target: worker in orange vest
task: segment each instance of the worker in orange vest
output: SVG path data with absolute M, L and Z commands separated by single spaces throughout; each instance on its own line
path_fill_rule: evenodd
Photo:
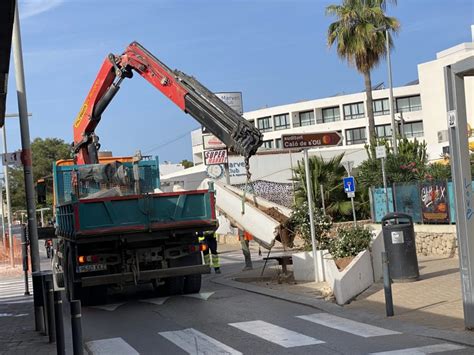
M 249 246 L 249 241 L 254 239 L 253 238 L 253 237 L 249 232 L 242 230 L 239 229 L 238 234 L 239 232 L 239 239 L 241 243 L 242 251 L 244 256 L 245 262 L 245 266 L 242 271 L 252 270 L 253 266 L 251 258 L 251 254 Z

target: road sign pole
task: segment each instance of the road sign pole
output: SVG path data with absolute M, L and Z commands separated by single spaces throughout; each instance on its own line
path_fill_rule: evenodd
M 318 268 L 317 264 L 316 249 L 316 244 L 314 222 L 314 212 L 313 208 L 312 187 L 312 183 L 309 170 L 309 164 L 308 149 L 303 149 L 304 155 L 305 172 L 307 191 L 307 199 L 309 212 L 310 224 L 310 229 L 312 246 L 313 260 L 314 272 L 315 282 L 319 282 Z
M 7 210 L 7 226 L 9 238 L 10 252 L 10 263 L 11 267 L 14 267 L 13 242 L 12 230 L 11 229 L 12 224 L 11 207 L 11 203 L 9 183 L 9 173 L 8 164 L 4 164 L 4 174 L 6 194 Z M 6 132 L 6 121 L 2 127 L 4 155 L 8 153 L 7 145 Z
M 351 197 L 351 201 L 352 207 L 353 216 L 354 228 L 357 224 L 356 212 L 355 210 L 354 197 Z
M 446 100 L 448 115 L 448 126 L 450 146 L 451 165 L 455 195 L 456 211 L 456 226 L 459 254 L 460 271 L 463 301 L 464 322 L 466 329 L 474 329 L 474 198 L 470 166 L 467 133 L 467 122 L 465 82 L 464 78 L 467 76 L 472 77 L 474 68 L 474 55 L 444 68 Z
M 389 201 L 387 183 L 386 179 L 385 166 L 385 158 L 381 158 L 382 171 L 384 190 L 386 206 L 386 213 L 388 213 L 390 212 L 389 205 Z
M 320 184 L 320 190 L 322 205 L 323 214 L 326 216 L 325 204 L 324 197 L 324 189 L 323 184 Z

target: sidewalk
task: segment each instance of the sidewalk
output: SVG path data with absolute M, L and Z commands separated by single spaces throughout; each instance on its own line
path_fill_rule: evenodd
M 254 271 L 242 271 L 238 268 L 224 268 L 222 277 L 213 279 L 214 282 L 269 296 L 307 305 L 348 318 L 353 318 L 361 321 L 374 322 L 403 331 L 425 336 L 474 345 L 474 333 L 464 329 L 462 300 L 458 258 L 428 257 L 419 257 L 420 281 L 407 283 L 397 283 L 392 285 L 392 290 L 396 316 L 387 318 L 385 314 L 384 292 L 382 282 L 377 283 L 361 294 L 349 304 L 341 307 L 333 303 L 325 283 L 305 282 L 294 282 L 291 274 L 285 278 L 280 275 L 280 268 L 273 262 L 268 263 L 262 276 L 261 273 L 263 266 L 262 258 L 266 256 L 265 250 L 260 258 L 253 251 Z
M 406 322 L 414 323 L 439 329 L 464 331 L 462 295 L 458 258 L 447 258 L 439 257 L 419 257 L 420 280 L 412 283 L 392 283 L 392 291 L 394 306 L 395 319 Z M 385 314 L 385 304 L 383 283 L 376 283 L 344 308 L 364 310 L 379 314 Z
M 55 344 L 48 344 L 48 338 L 35 331 L 34 312 L 32 296 L 23 296 L 24 291 L 15 284 L 16 281 L 24 282 L 22 278 L 10 278 L 6 279 L 3 275 L 0 275 L 0 354 L 54 354 L 56 350 Z M 12 287 L 13 284 L 13 290 L 17 290 L 18 295 L 14 297 L 3 298 L 1 293 L 6 294 L 6 289 Z

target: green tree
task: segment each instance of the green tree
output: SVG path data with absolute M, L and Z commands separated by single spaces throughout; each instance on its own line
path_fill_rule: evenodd
M 186 159 L 183 160 L 179 163 L 186 169 L 194 166 L 194 163 L 190 161 L 189 161 Z
M 72 158 L 70 146 L 62 140 L 57 138 L 37 138 L 31 143 L 33 172 L 33 178 L 35 183 L 38 179 L 45 178 L 47 185 L 47 201 L 45 205 L 40 207 L 52 207 L 52 202 L 53 183 L 52 180 L 52 163 L 61 159 L 67 159 Z M 26 210 L 26 205 L 25 188 L 23 170 L 22 168 L 9 168 L 9 177 L 11 201 L 12 210 Z
M 377 145 L 385 145 L 387 153 L 385 168 L 387 181 L 387 184 L 408 182 L 422 180 L 426 178 L 428 163 L 426 143 L 418 141 L 417 139 L 411 140 L 405 138 L 399 139 L 397 144 L 399 149 L 398 155 L 394 155 L 386 140 L 380 139 L 377 141 Z M 366 188 L 373 186 L 382 186 L 383 182 L 381 166 L 381 160 L 376 158 L 374 145 L 370 146 L 366 145 L 366 149 L 368 157 L 358 168 L 358 180 L 360 184 Z
M 324 197 L 324 201 L 327 213 L 335 220 L 346 220 L 351 218 L 352 212 L 352 206 L 343 189 L 343 177 L 346 176 L 346 169 L 340 164 L 345 154 L 340 154 L 326 161 L 321 156 L 313 156 L 309 158 L 309 170 L 312 187 L 313 199 L 315 207 L 319 209 L 322 208 L 321 190 L 320 185 L 323 185 Z M 298 209 L 307 202 L 307 195 L 305 167 L 303 161 L 299 161 L 297 166 L 294 170 L 295 176 L 294 180 L 298 183 L 295 191 L 295 204 Z M 357 210 L 361 210 L 364 204 L 362 199 L 364 194 L 357 194 L 358 198 L 355 205 Z
M 329 5 L 326 9 L 326 14 L 338 18 L 335 22 L 331 23 L 328 29 L 327 36 L 327 42 L 330 47 L 336 43 L 337 54 L 348 62 L 350 66 L 355 66 L 358 71 L 364 76 L 365 87 L 367 99 L 367 113 L 369 124 L 370 143 L 372 143 L 376 136 L 373 110 L 372 87 L 370 71 L 379 63 L 380 59 L 386 56 L 386 32 L 376 30 L 382 28 L 386 28 L 391 32 L 398 32 L 400 25 L 396 18 L 386 16 L 384 11 L 385 9 L 386 1 L 382 0 L 343 0 L 341 5 Z M 393 42 L 389 33 L 389 46 L 393 48 Z

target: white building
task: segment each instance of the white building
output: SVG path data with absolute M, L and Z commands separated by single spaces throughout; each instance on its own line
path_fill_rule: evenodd
M 261 150 L 281 150 L 281 134 L 291 134 L 333 131 L 339 131 L 344 138 L 343 146 L 332 148 L 320 148 L 317 152 L 324 156 L 331 156 L 342 151 L 346 152 L 346 159 L 358 164 L 366 158 L 364 146 L 367 142 L 368 122 L 366 114 L 366 96 L 365 91 L 347 95 L 341 95 L 244 112 L 243 116 L 258 127 L 264 135 L 264 143 Z M 396 120 L 402 115 L 404 121 L 403 130 L 406 138 L 415 138 L 426 141 L 430 160 L 438 160 L 443 153 L 450 151 L 447 132 L 446 104 L 443 67 L 467 57 L 474 55 L 474 25 L 471 27 L 473 42 L 463 43 L 438 53 L 435 60 L 418 65 L 418 79 L 404 86 L 393 88 Z M 373 91 L 375 122 L 378 137 L 391 137 L 391 122 L 389 106 L 388 89 L 375 87 Z M 470 78 L 466 78 L 466 98 L 468 122 L 474 128 L 474 81 Z M 192 140 L 193 160 L 195 164 L 203 164 L 203 154 L 202 135 L 200 129 L 191 133 Z

